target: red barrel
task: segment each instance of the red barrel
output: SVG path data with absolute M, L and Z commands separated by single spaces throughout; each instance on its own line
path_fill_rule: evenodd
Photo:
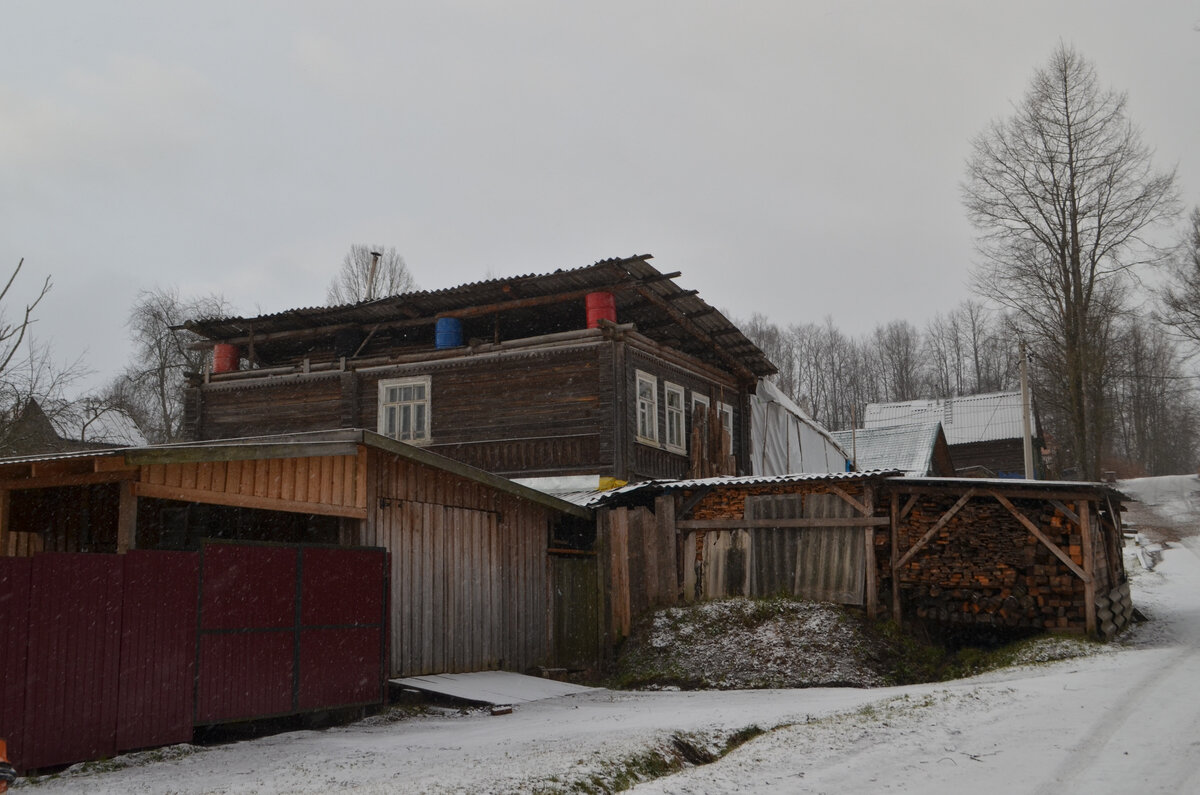
M 239 369 L 240 357 L 240 351 L 238 346 L 230 344 L 215 344 L 213 348 L 213 373 L 222 373 L 236 371 Z
M 611 292 L 594 292 L 586 295 L 587 328 L 599 328 L 599 320 L 604 319 L 614 323 L 617 321 L 615 297 Z

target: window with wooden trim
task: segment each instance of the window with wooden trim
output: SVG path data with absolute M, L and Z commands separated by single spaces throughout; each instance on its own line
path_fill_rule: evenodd
M 637 439 L 642 442 L 657 445 L 658 441 L 657 412 L 657 378 L 651 374 L 638 370 L 636 374 L 637 408 Z
M 431 416 L 430 393 L 430 377 L 383 380 L 379 384 L 378 433 L 390 438 L 415 444 L 427 443 L 430 439 L 430 420 Z
M 667 449 L 673 452 L 686 453 L 686 435 L 684 387 L 664 381 L 666 433 L 664 442 Z
M 734 436 L 733 429 L 733 409 L 732 405 L 725 403 L 718 403 L 718 413 L 721 423 L 728 435 L 730 442 L 731 447 L 732 445 Z M 726 453 L 732 452 L 728 449 Z

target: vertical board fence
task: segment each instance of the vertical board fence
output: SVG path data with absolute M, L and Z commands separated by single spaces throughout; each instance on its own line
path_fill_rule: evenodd
M 202 556 L 191 552 L 132 551 L 126 554 L 45 553 L 29 558 L 0 558 L 0 737 L 7 739 L 10 758 L 21 771 L 111 756 L 127 750 L 189 741 L 195 725 L 268 717 L 320 709 L 381 703 L 385 696 L 387 660 L 387 555 L 385 550 L 230 544 L 206 545 Z

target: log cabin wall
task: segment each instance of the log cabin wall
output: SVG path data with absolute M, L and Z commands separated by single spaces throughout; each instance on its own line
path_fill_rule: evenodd
M 319 373 L 265 376 L 261 378 L 207 384 L 187 389 L 184 423 L 190 441 L 202 441 L 343 428 L 343 400 L 341 374 L 337 372 Z
M 385 546 L 391 553 L 392 612 L 391 617 L 391 676 L 498 669 L 522 671 L 548 663 L 553 645 L 549 600 L 549 541 L 555 514 L 549 509 L 449 472 L 441 472 L 373 449 L 370 468 L 371 505 L 361 544 Z
M 986 470 L 984 477 L 997 477 L 1007 473 L 1024 478 L 1024 449 L 1023 442 L 1020 438 L 956 444 L 949 447 L 954 467 L 960 471 L 980 467 Z M 1035 467 L 1040 472 L 1040 454 L 1036 454 L 1040 446 L 1040 441 L 1035 439 Z
M 687 476 L 689 464 L 689 446 L 692 442 L 692 409 L 694 396 L 703 397 L 714 408 L 721 402 L 733 408 L 733 426 L 732 453 L 738 462 L 739 470 L 744 469 L 742 462 L 748 461 L 749 432 L 741 427 L 747 414 L 748 398 L 745 389 L 740 389 L 733 378 L 710 369 L 688 364 L 669 354 L 668 350 L 647 341 L 632 339 L 625 346 L 623 366 L 618 370 L 624 372 L 623 406 L 624 423 L 618 423 L 618 430 L 627 441 L 624 465 L 617 476 L 620 480 L 635 481 L 665 478 L 679 479 Z M 657 388 L 657 418 L 658 440 L 654 445 L 638 438 L 637 427 L 637 375 L 639 371 L 655 377 Z M 665 390 L 668 383 L 684 388 L 684 446 L 682 450 L 670 450 L 665 443 L 667 424 Z

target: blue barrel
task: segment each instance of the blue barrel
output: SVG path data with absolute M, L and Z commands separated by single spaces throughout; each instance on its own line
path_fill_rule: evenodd
M 462 324 L 460 319 L 451 317 L 437 318 L 435 330 L 435 345 L 438 350 L 463 346 Z

